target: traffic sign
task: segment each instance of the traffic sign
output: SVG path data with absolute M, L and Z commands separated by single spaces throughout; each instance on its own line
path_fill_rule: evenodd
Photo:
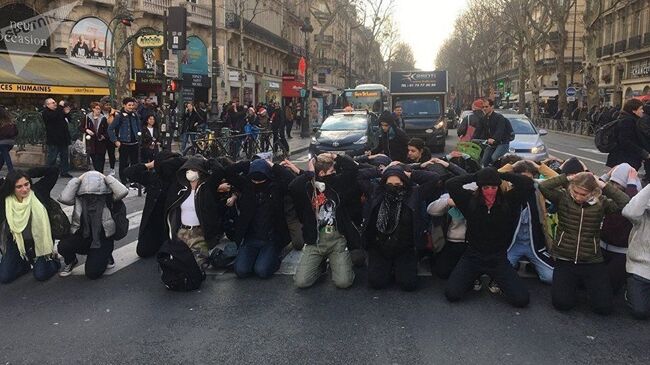
M 567 102 L 572 102 L 576 101 L 576 97 L 574 96 L 568 96 L 567 98 Z
M 177 60 L 170 59 L 164 61 L 164 73 L 166 77 L 171 78 L 178 78 L 179 74 L 178 71 L 178 64 Z
M 575 97 L 577 93 L 577 89 L 574 87 L 568 87 L 566 90 L 566 95 L 569 97 Z

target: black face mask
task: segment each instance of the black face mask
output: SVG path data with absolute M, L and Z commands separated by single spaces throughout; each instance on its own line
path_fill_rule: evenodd
M 406 190 L 405 186 L 401 186 L 386 184 L 385 187 L 387 193 L 393 195 L 398 195 L 404 191 Z
M 327 184 L 331 184 L 334 180 L 336 176 L 335 174 L 331 174 L 329 175 L 321 176 L 317 176 L 316 179 L 317 181 L 325 183 L 327 186 Z

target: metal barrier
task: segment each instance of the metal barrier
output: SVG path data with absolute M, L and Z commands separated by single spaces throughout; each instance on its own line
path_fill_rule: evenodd
M 543 128 L 549 130 L 557 131 L 586 136 L 594 136 L 597 126 L 590 122 L 564 119 L 559 120 L 547 118 L 537 118 L 534 123 L 537 128 Z

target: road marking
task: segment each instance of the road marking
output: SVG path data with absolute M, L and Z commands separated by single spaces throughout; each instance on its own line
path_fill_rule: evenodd
M 547 149 L 550 151 L 551 151 L 562 154 L 567 156 L 574 157 L 578 158 L 582 160 L 585 160 L 600 164 L 605 165 L 605 162 L 604 162 L 586 157 L 573 154 L 558 150 L 550 148 Z
M 580 150 L 591 153 L 599 155 L 609 155 L 606 153 L 600 152 L 600 151 L 596 149 L 584 148 L 579 148 L 579 150 Z
M 115 261 L 115 267 L 111 269 L 106 270 L 103 275 L 111 275 L 128 266 L 136 262 L 140 259 L 136 252 L 137 240 L 136 240 L 113 251 L 113 257 Z M 84 275 L 85 273 L 84 265 L 81 264 L 75 268 L 72 273 L 74 275 Z

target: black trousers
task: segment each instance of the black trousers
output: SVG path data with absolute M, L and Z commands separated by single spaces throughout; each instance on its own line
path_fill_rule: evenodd
M 145 258 L 154 256 L 158 251 L 162 245 L 164 241 L 169 239 L 164 229 L 161 229 L 161 226 L 155 226 L 152 224 L 148 224 L 147 226 L 140 234 L 136 248 L 136 252 L 139 257 Z M 150 219 L 152 220 L 155 218 L 151 217 Z
M 285 131 L 284 126 L 281 126 L 273 128 L 273 141 L 274 145 L 279 144 L 280 144 L 284 147 L 286 151 L 289 151 L 289 146 L 285 136 Z M 274 152 L 276 152 L 275 150 L 274 148 Z
M 393 276 L 400 289 L 407 291 L 413 291 L 417 289 L 417 257 L 414 249 L 410 249 L 395 255 L 387 255 L 376 249 L 368 249 L 368 286 L 375 289 L 382 289 L 388 287 L 392 282 Z
M 582 283 L 587 291 L 590 299 L 592 310 L 596 313 L 604 315 L 611 313 L 613 306 L 613 293 L 606 265 L 604 263 L 586 264 L 574 264 L 573 262 L 557 259 L 553 275 L 552 292 L 552 302 L 554 307 L 559 310 L 569 310 L 575 307 L 578 286 Z
M 80 229 L 77 233 L 61 240 L 58 245 L 58 251 L 65 260 L 66 265 L 75 261 L 77 254 L 87 255 L 85 266 L 85 275 L 90 279 L 97 279 L 102 276 L 105 271 L 114 248 L 114 240 L 107 238 L 102 238 L 100 248 L 91 249 L 92 238 L 84 238 Z
M 293 120 L 286 120 L 285 123 L 285 128 L 287 137 L 289 138 L 293 137 L 291 135 L 291 133 L 293 126 L 294 123 Z
M 516 307 L 524 307 L 528 305 L 529 301 L 529 293 L 523 281 L 517 274 L 508 261 L 505 252 L 494 254 L 485 254 L 475 251 L 470 247 L 465 252 L 452 272 L 447 282 L 445 290 L 445 295 L 448 300 L 452 302 L 460 300 L 471 288 L 475 280 L 479 278 L 482 274 L 487 274 L 498 284 L 506 300 L 512 305 Z
M 634 317 L 638 319 L 646 319 L 650 318 L 650 280 L 643 278 L 632 273 L 627 280 L 627 296 L 628 302 L 632 310 Z
M 447 280 L 465 252 L 468 246 L 466 242 L 459 243 L 447 241 L 442 250 L 434 256 L 434 260 L 431 260 L 431 271 L 441 279 Z
M 133 145 L 128 145 L 122 144 L 119 148 L 119 173 L 120 181 L 124 184 L 128 183 L 125 177 L 123 177 L 123 172 L 128 166 L 134 165 L 138 163 L 138 153 L 139 147 L 137 144 Z
M 103 174 L 104 170 L 105 162 L 105 153 L 101 155 L 97 154 L 93 154 L 90 156 L 92 161 L 94 170 L 95 170 Z
M 111 169 L 114 169 L 115 167 L 116 162 L 115 151 L 116 146 L 112 143 L 107 143 L 107 151 L 109 159 L 109 165 Z
M 617 253 L 603 249 L 602 250 L 603 256 L 607 267 L 607 271 L 609 275 L 612 288 L 614 295 L 624 286 L 627 279 L 628 275 L 626 271 L 626 254 Z

